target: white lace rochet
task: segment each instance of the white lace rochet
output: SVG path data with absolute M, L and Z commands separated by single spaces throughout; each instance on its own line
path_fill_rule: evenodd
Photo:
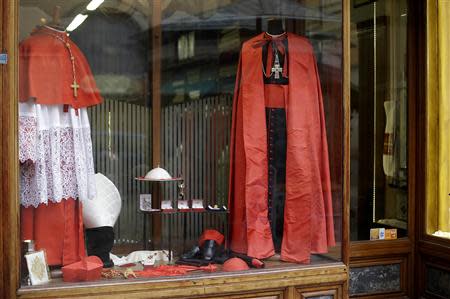
M 19 103 L 19 145 L 20 173 L 20 194 L 21 204 L 26 207 L 32 206 L 36 207 L 40 204 L 48 204 L 48 201 L 55 202 L 70 198 L 83 200 L 95 198 L 95 190 L 94 169 L 89 121 L 86 108 L 75 110 L 69 106 L 68 112 L 64 112 L 63 105 L 42 105 L 31 102 Z

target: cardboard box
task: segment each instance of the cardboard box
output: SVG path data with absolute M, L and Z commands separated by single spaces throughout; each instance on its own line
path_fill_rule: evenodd
M 372 229 L 370 229 L 370 240 L 390 240 L 397 239 L 397 229 L 396 229 L 374 228 Z
M 390 240 L 397 239 L 397 229 L 386 229 L 385 232 L 385 238 L 386 240 Z
M 373 228 L 375 229 L 370 229 L 370 240 L 378 240 L 379 238 L 379 229 L 377 228 Z

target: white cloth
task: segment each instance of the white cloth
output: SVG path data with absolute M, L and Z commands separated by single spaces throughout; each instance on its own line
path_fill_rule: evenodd
M 21 163 L 20 172 L 20 194 L 21 204 L 26 207 L 32 206 L 37 207 L 40 203 L 48 204 L 48 201 L 57 202 L 70 198 L 83 200 L 95 198 L 94 168 L 89 121 L 86 108 L 76 110 L 69 107 L 68 112 L 64 112 L 63 105 L 40 105 L 30 101 L 25 103 L 19 103 L 19 158 Z
M 395 120 L 396 112 L 396 105 L 395 101 L 385 101 L 384 104 L 386 119 L 385 131 L 384 138 L 383 161 L 383 167 L 385 175 L 389 177 L 394 177 L 396 173 L 397 167 L 395 151 L 395 142 L 396 118 Z
M 98 173 L 94 175 L 96 186 L 96 196 L 93 200 L 85 201 L 83 204 L 83 223 L 86 228 L 93 228 L 107 226 L 114 227 L 121 210 L 122 201 L 121 200 L 120 194 L 114 183 L 101 173 Z
M 136 251 L 132 252 L 127 256 L 119 257 L 111 253 L 110 252 L 110 257 L 113 262 L 115 266 L 120 266 L 131 263 L 141 263 L 144 265 L 154 265 L 155 263 L 164 264 L 169 263 L 169 252 L 166 250 L 158 250 L 154 251 Z

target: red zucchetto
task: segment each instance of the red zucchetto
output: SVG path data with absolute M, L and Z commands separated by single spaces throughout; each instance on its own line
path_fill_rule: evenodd
M 229 259 L 224 263 L 223 267 L 223 271 L 227 272 L 238 271 L 242 271 L 249 270 L 249 267 L 247 263 L 243 260 L 239 258 L 235 257 Z

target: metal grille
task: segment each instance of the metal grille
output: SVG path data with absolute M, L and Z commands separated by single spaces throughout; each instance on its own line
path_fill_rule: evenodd
M 205 205 L 226 205 L 228 193 L 229 149 L 232 97 L 228 95 L 204 98 L 197 101 L 164 107 L 161 116 L 161 166 L 174 176 L 183 176 L 185 180 L 185 199 L 202 198 Z M 150 184 L 143 184 L 133 180 L 137 176 L 144 175 L 151 167 L 151 108 L 110 99 L 105 99 L 103 104 L 89 109 L 96 171 L 102 173 L 114 182 L 122 196 L 122 210 L 115 228 L 115 244 L 136 244 L 141 242 L 143 234 L 143 214 L 139 212 L 139 193 L 151 193 Z M 162 223 L 162 247 L 168 247 L 169 222 L 171 224 L 172 246 L 177 251 L 182 251 L 183 247 L 192 245 L 205 228 L 216 228 L 225 234 L 226 228 L 226 216 L 190 213 L 185 215 L 163 216 Z M 177 198 L 177 185 L 171 183 L 162 185 L 163 198 Z M 168 221 L 168 216 L 173 218 Z
M 232 97 L 228 95 L 203 98 L 199 100 L 163 108 L 161 120 L 162 124 L 161 129 L 162 166 L 175 176 L 183 176 L 185 180 L 185 199 L 204 199 L 204 205 L 226 205 L 228 194 L 229 160 L 229 142 L 231 126 L 231 119 Z M 177 241 L 174 247 L 176 251 L 182 250 L 182 244 L 191 245 L 196 242 L 203 230 L 207 228 L 215 228 L 225 234 L 226 228 L 226 215 L 214 215 L 190 213 L 186 215 L 178 215 L 173 217 L 172 228 L 173 239 Z M 177 184 L 164 184 L 163 189 L 163 197 L 175 198 L 177 194 Z M 168 236 L 168 228 L 167 222 L 163 221 L 163 236 Z
M 140 184 L 133 178 L 144 174 L 148 171 L 151 160 L 151 110 L 147 107 L 109 99 L 105 99 L 103 104 L 88 109 L 91 125 L 94 159 L 96 172 L 102 173 L 114 182 L 121 195 L 122 201 L 122 210 L 115 227 L 115 244 L 134 244 L 142 240 L 143 220 L 143 215 L 138 212 L 139 206 L 139 193 L 150 193 L 150 186 L 146 184 Z

